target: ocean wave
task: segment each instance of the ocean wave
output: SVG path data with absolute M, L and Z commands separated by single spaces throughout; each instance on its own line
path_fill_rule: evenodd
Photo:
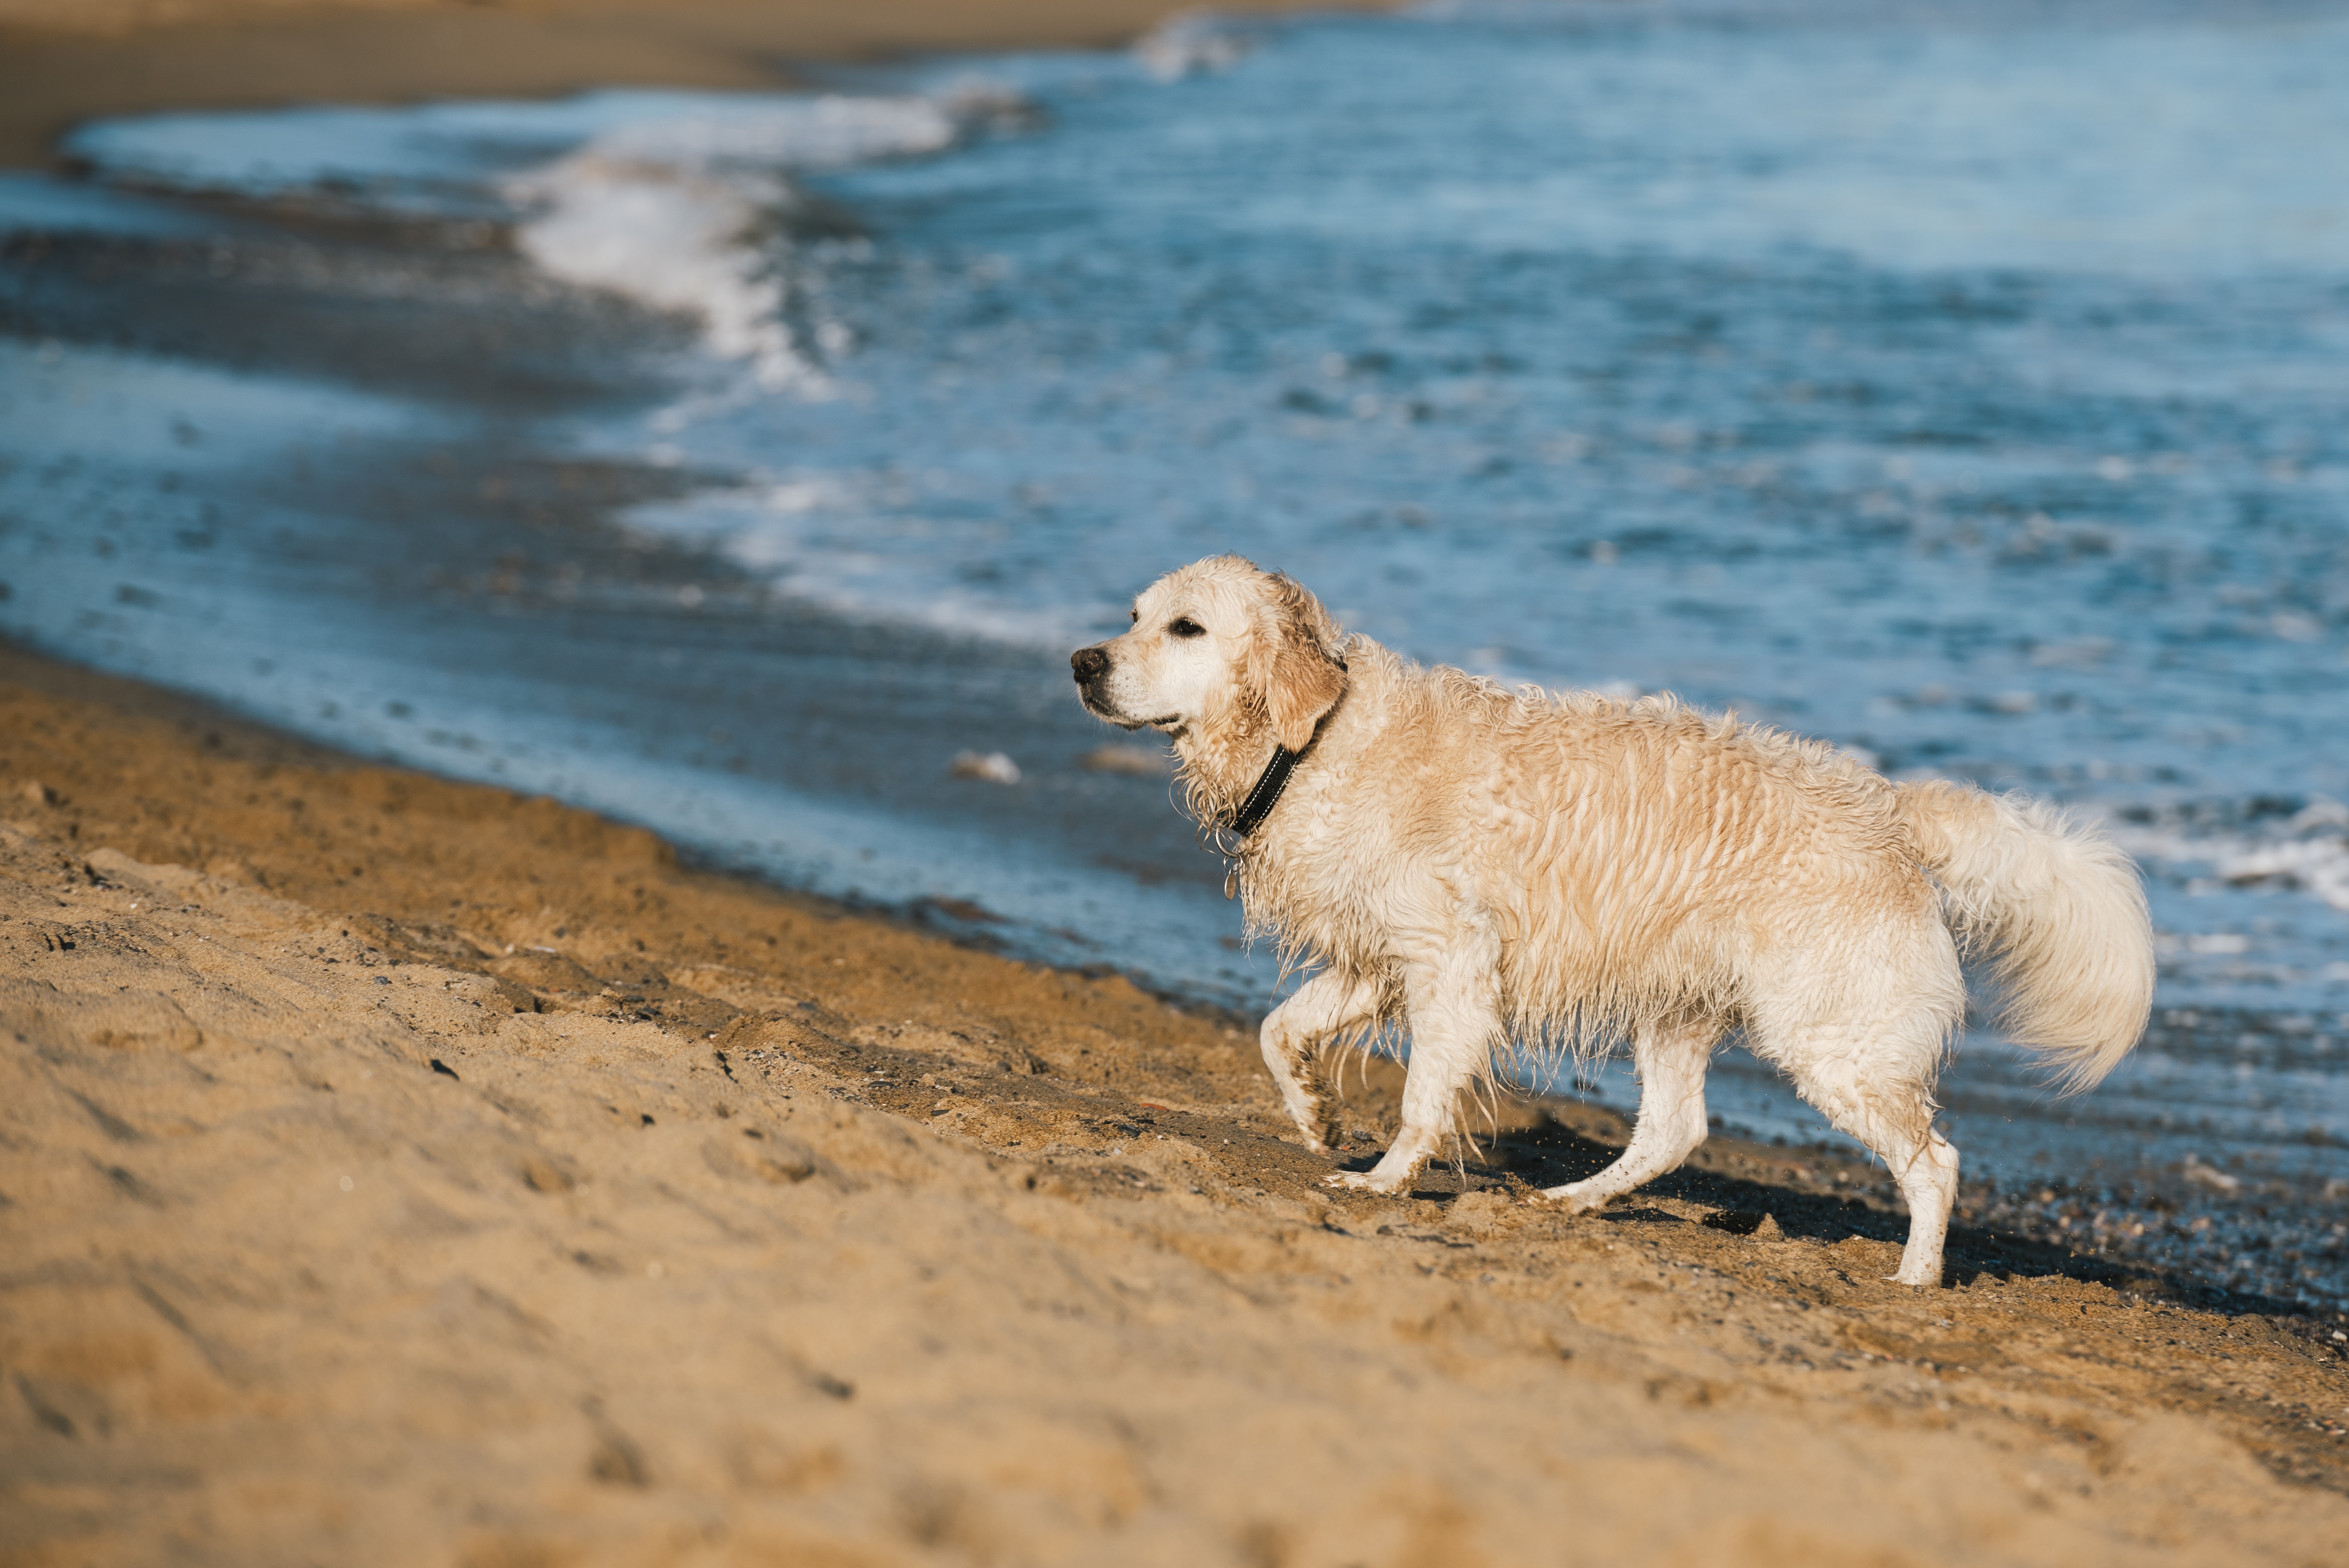
M 2213 831 L 2198 826 L 2193 819 L 2212 814 L 2207 810 L 2143 824 L 2116 823 L 2115 838 L 2127 852 L 2185 882 L 2188 892 L 2264 886 L 2308 893 L 2336 910 L 2349 911 L 2349 806 L 2319 794 L 2289 813 L 2269 812 L 2232 830 Z
M 1007 112 L 999 96 L 966 88 L 958 96 L 767 95 L 609 91 L 549 103 L 443 104 L 408 109 L 308 108 L 222 116 L 164 115 L 103 122 L 75 132 L 67 149 L 111 181 L 271 198 L 330 196 L 401 211 L 501 211 L 516 219 L 516 247 L 546 276 L 699 318 L 708 347 L 721 358 L 748 360 L 761 387 L 823 392 L 821 356 L 845 345 L 838 325 L 816 319 L 794 331 L 787 216 L 801 199 L 789 176 L 884 159 L 935 153 L 955 143 L 966 125 Z
M 516 245 L 541 271 L 559 281 L 621 294 L 655 308 L 698 316 L 709 349 L 721 358 L 747 360 L 762 388 L 828 392 L 820 356 L 845 346 L 845 328 L 817 318 L 801 334 L 791 325 L 790 242 L 776 221 L 800 200 L 784 173 L 939 150 L 957 139 L 957 121 L 946 107 L 925 98 L 823 96 L 731 106 L 726 109 L 618 124 L 564 158 L 507 181 L 506 193 L 534 214 L 516 228 Z
M 862 621 L 920 628 L 954 636 L 1053 655 L 1097 636 L 1103 622 L 1123 620 L 1112 602 L 1079 603 L 1055 595 L 1029 603 L 956 579 L 984 553 L 955 546 L 955 529 L 852 475 L 803 474 L 767 477 L 753 483 L 636 508 L 626 515 L 629 525 L 647 534 L 716 551 L 788 597 Z
M 1230 19 L 1208 11 L 1183 11 L 1164 20 L 1132 45 L 1133 57 L 1153 77 L 1162 82 L 1176 81 L 1192 76 L 1224 71 L 1237 64 L 1249 50 L 1249 41 Z

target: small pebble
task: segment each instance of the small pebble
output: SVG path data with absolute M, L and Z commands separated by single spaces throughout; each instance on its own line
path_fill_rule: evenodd
M 1019 783 L 1022 774 L 1017 763 L 1005 753 L 998 751 L 982 754 L 967 750 L 957 753 L 948 770 L 953 777 L 986 781 L 1009 786 Z
M 1172 771 L 1170 760 L 1163 750 L 1137 746 L 1110 744 L 1099 747 L 1085 753 L 1080 759 L 1080 765 L 1090 771 L 1162 779 Z

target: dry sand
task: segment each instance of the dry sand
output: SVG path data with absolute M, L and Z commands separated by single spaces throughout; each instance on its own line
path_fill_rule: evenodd
M 2349 1533 L 2349 1369 L 2327 1326 L 2183 1306 L 2171 1283 L 1961 1232 L 1949 1290 L 1889 1285 L 1901 1222 L 1866 1168 L 1717 1140 L 1691 1171 L 1602 1216 L 1567 1217 L 1521 1194 L 1608 1158 L 1621 1126 L 1588 1107 L 1515 1108 L 1489 1157 L 1405 1202 L 1332 1195 L 1288 1131 L 1236 1020 L 1174 1008 L 1120 980 L 1052 974 L 678 863 L 655 838 L 548 802 L 348 761 L 142 687 L 0 652 L 0 1562 L 1256 1564 L 2340 1563 Z M 1378 1075 L 1351 1099 L 1361 1152 L 1391 1124 L 1392 1083 Z
M 82 119 L 168 109 L 268 106 L 297 102 L 408 101 L 436 97 L 543 96 L 613 84 L 753 89 L 791 85 L 794 63 L 870 59 L 916 51 L 1119 44 L 1183 8 L 1170 0 L 0 0 L 0 166 L 48 162 L 57 136 Z M 1239 0 L 1220 9 L 1259 12 L 1303 8 L 1309 0 Z

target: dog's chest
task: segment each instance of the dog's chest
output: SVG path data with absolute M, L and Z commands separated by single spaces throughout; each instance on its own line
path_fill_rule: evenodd
M 1413 934 L 1457 918 L 1463 893 L 1426 856 L 1410 852 L 1375 820 L 1357 820 L 1349 830 L 1301 834 L 1268 845 L 1249 876 L 1250 913 L 1257 923 L 1278 928 L 1286 938 L 1332 965 L 1364 972 L 1383 968 L 1413 945 Z

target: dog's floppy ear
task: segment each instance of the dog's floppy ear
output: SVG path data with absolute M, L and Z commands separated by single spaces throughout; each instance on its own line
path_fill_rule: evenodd
M 1345 689 L 1346 674 L 1338 657 L 1342 634 L 1313 594 L 1286 575 L 1273 573 L 1268 576 L 1270 626 L 1261 627 L 1252 670 L 1278 743 L 1291 752 L 1301 752 L 1309 745 L 1319 720 L 1333 707 Z

